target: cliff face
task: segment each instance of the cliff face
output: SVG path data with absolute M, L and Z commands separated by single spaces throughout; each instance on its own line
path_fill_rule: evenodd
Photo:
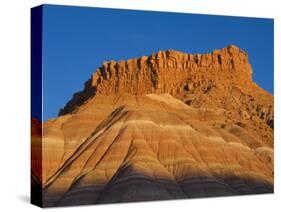
M 252 80 L 252 70 L 246 53 L 235 46 L 230 46 L 220 50 L 216 50 L 210 54 L 198 55 L 187 54 L 172 50 L 155 53 L 150 56 L 117 62 L 112 61 L 104 63 L 85 84 L 84 90 L 75 94 L 60 112 L 60 116 L 43 123 L 42 162 L 39 167 L 42 171 L 42 176 L 37 176 L 37 171 L 33 172 L 35 179 L 39 179 L 43 189 L 43 206 L 50 206 L 154 200 L 264 193 L 273 193 L 274 160 L 273 144 L 273 96 L 260 88 Z
M 219 51 L 215 51 L 210 54 L 197 55 L 187 54 L 172 50 L 159 52 L 148 57 L 143 57 L 126 61 L 117 62 L 113 61 L 105 63 L 91 78 L 91 86 L 97 88 L 97 93 L 101 94 L 110 95 L 116 93 L 123 93 L 125 92 L 133 94 L 162 93 L 168 93 L 174 95 L 181 95 L 186 91 L 199 86 L 207 87 L 213 84 L 222 84 L 222 86 L 236 83 L 240 85 L 243 85 L 251 82 L 251 76 L 252 70 L 248 62 L 248 55 L 233 45 Z M 223 78 L 224 83 L 220 83 Z
M 104 95 L 108 96 L 124 94 L 125 93 L 134 95 L 153 94 L 169 94 L 179 99 L 189 105 L 196 108 L 223 109 L 229 112 L 229 120 L 240 122 L 238 117 L 251 119 L 252 126 L 250 128 L 255 131 L 260 131 L 260 135 L 270 143 L 272 139 L 272 135 L 267 134 L 268 125 L 272 130 L 274 121 L 273 96 L 262 89 L 252 81 L 252 68 L 246 52 L 233 45 L 231 45 L 220 50 L 215 50 L 209 54 L 188 54 L 173 50 L 163 51 L 155 53 L 148 57 L 142 57 L 118 62 L 114 61 L 106 62 L 99 68 L 96 71 L 86 83 L 83 91 L 76 93 L 73 97 L 59 113 L 59 115 L 63 115 L 71 113 L 79 109 L 79 107 L 90 99 L 97 95 Z
M 173 50 L 164 51 L 160 51 L 148 57 L 143 57 L 117 62 L 115 61 L 105 62 L 102 67 L 98 68 L 91 78 L 86 83 L 83 91 L 74 95 L 73 99 L 60 111 L 60 115 L 68 113 L 74 110 L 86 100 L 96 94 L 109 95 L 127 93 L 138 95 L 153 93 L 159 94 L 164 93 L 168 93 L 181 99 L 183 99 L 186 95 L 199 89 L 206 92 L 212 87 L 218 86 L 224 89 L 232 86 L 243 87 L 251 85 L 252 81 L 252 71 L 251 66 L 248 61 L 248 57 L 246 53 L 235 46 L 232 45 L 220 50 L 216 50 L 209 54 L 187 54 Z

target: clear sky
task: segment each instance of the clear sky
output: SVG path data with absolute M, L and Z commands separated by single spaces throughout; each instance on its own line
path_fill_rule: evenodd
M 174 49 L 189 53 L 208 53 L 215 49 L 222 48 L 230 44 L 236 45 L 247 52 L 253 68 L 253 78 L 256 83 L 269 92 L 273 94 L 273 20 L 269 19 L 200 15 L 177 13 L 169 13 L 145 11 L 108 9 L 85 7 L 79 7 L 44 5 L 43 10 L 43 106 L 43 120 L 57 116 L 59 109 L 65 105 L 71 98 L 73 93 L 83 89 L 83 84 L 103 61 L 127 59 L 144 55 L 149 55 L 160 50 Z

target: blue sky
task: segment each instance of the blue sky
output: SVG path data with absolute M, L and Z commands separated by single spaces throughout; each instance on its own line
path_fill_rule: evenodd
M 144 55 L 149 55 L 160 50 L 173 49 L 189 53 L 206 53 L 216 49 L 222 48 L 230 44 L 236 45 L 248 52 L 253 69 L 253 78 L 256 83 L 269 92 L 273 94 L 273 19 L 267 19 L 201 15 L 129 10 L 104 9 L 98 8 L 44 5 L 43 12 L 43 121 L 57 116 L 59 109 L 65 105 L 71 98 L 73 93 L 83 89 L 83 84 L 103 61 L 127 59 Z

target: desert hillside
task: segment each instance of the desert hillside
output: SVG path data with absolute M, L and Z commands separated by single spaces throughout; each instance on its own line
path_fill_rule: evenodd
M 59 117 L 43 122 L 42 164 L 38 165 L 33 157 L 33 176 L 43 188 L 43 205 L 48 206 L 154 200 L 248 194 L 273 193 L 273 141 L 274 119 L 273 96 L 252 81 L 252 68 L 249 62 L 247 53 L 232 45 L 208 54 L 188 54 L 174 50 L 160 51 L 151 55 L 122 61 L 108 61 L 97 69 L 85 84 L 84 90 L 76 93 L 73 97 L 59 112 Z M 37 133 L 33 140 L 33 146 L 41 146 Z M 38 133 L 38 123 L 34 120 L 33 131 Z

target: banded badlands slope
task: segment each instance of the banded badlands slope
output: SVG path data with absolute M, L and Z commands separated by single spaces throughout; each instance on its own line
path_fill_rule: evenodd
M 150 56 L 116 62 L 115 61 L 105 62 L 102 67 L 98 68 L 86 83 L 83 91 L 76 93 L 60 112 L 58 117 L 44 122 L 42 127 L 43 135 L 42 142 L 39 133 L 34 133 L 32 145 L 39 148 L 33 148 L 32 165 L 33 184 L 43 188 L 43 207 L 52 206 L 140 201 L 247 194 L 273 193 L 273 141 L 274 119 L 273 96 L 262 89 L 252 81 L 252 70 L 247 53 L 232 45 L 220 50 L 216 50 L 209 54 L 195 55 L 183 53 L 173 50 L 161 51 Z M 41 132 L 40 124 L 33 120 L 33 132 Z M 42 147 L 42 154 L 35 154 Z M 42 164 L 35 163 L 42 157 Z

